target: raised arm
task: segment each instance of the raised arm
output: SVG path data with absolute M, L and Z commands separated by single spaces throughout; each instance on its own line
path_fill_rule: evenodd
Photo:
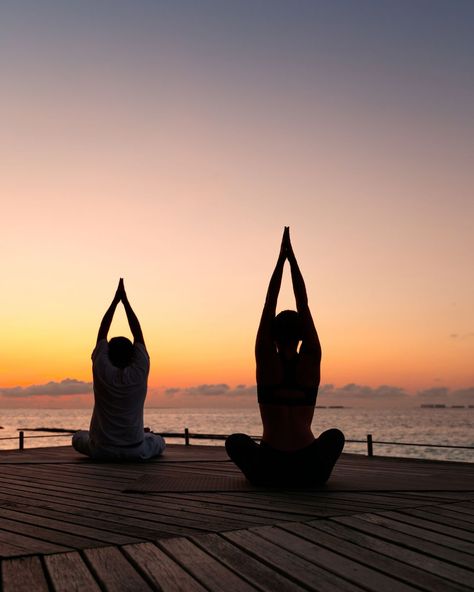
M 97 342 L 107 338 L 108 332 L 110 328 L 116 308 L 121 299 L 121 288 L 123 288 L 123 281 L 121 278 L 113 300 L 111 304 L 107 310 L 101 322 L 99 329 L 97 338 Z
M 126 314 L 130 329 L 134 338 L 134 343 L 140 343 L 145 345 L 143 335 L 139 321 L 130 304 L 123 285 L 123 280 L 121 280 L 121 289 L 120 293 L 122 302 L 124 306 Z
M 290 240 L 289 231 L 288 232 L 287 256 L 290 266 L 293 289 L 295 297 L 297 310 L 301 321 L 302 341 L 302 351 L 306 353 L 312 352 L 321 355 L 321 348 L 318 336 L 308 304 L 308 299 L 305 285 L 303 277 L 298 265 Z
M 277 262 L 269 283 L 265 303 L 261 317 L 256 340 L 256 352 L 257 356 L 262 350 L 266 350 L 270 347 L 275 348 L 272 335 L 272 323 L 275 316 L 278 297 L 281 285 L 284 265 L 287 255 L 287 246 L 289 234 L 289 228 L 285 227 L 280 250 Z

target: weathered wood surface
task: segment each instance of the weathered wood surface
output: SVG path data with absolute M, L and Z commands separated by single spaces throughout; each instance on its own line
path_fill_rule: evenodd
M 474 590 L 474 465 L 377 458 L 373 463 L 355 455 L 343 455 L 335 477 L 337 486 L 318 490 L 194 491 L 151 493 L 123 493 L 127 486 L 144 475 L 162 474 L 188 484 L 194 477 L 237 476 L 238 470 L 228 461 L 222 448 L 174 445 L 162 461 L 146 464 L 94 464 L 83 460 L 69 447 L 0 453 L 0 528 L 1 592 L 99 590 L 110 592 L 152 590 L 201 592 L 241 590 L 280 591 L 319 590 L 337 591 L 376 590 L 400 591 L 421 590 L 437 592 Z M 369 489 L 376 473 L 387 483 L 382 489 Z M 425 480 L 426 489 L 406 489 L 418 476 Z M 386 485 L 394 477 L 401 489 Z

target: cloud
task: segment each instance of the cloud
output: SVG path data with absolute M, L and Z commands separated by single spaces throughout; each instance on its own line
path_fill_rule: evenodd
M 456 390 L 452 392 L 452 396 L 464 398 L 462 397 L 471 398 L 472 398 L 474 402 L 474 387 L 469 387 L 471 388 L 467 388 Z
M 317 403 L 322 406 L 335 404 L 347 406 L 377 406 L 382 407 L 387 405 L 398 406 L 416 403 L 416 398 L 412 396 L 402 387 L 391 385 L 382 385 L 375 387 L 353 383 L 349 383 L 339 388 L 332 384 L 325 384 L 320 386 Z M 176 403 L 185 401 L 190 404 L 194 401 L 204 404 L 205 399 L 218 403 L 218 401 L 230 403 L 234 401 L 240 404 L 245 402 L 257 404 L 256 385 L 249 385 L 240 384 L 234 387 L 223 384 L 203 384 L 184 388 L 176 387 L 171 387 L 161 391 Z
M 437 387 L 417 392 L 417 396 L 427 403 L 453 405 L 451 404 L 464 405 L 474 405 L 474 387 L 469 387 L 455 390 L 451 390 L 447 387 Z
M 74 379 L 67 378 L 59 382 L 51 381 L 45 384 L 37 385 L 31 385 L 27 387 L 18 387 L 0 388 L 0 396 L 8 398 L 25 398 L 39 396 L 49 396 L 56 397 L 66 395 L 77 395 L 90 394 L 92 391 L 92 383 L 81 381 Z
M 177 396 L 204 397 L 227 397 L 225 398 L 250 396 L 248 395 L 256 396 L 256 386 L 248 386 L 240 384 L 233 388 L 232 388 L 227 384 L 222 383 L 220 384 L 203 384 L 185 388 L 173 387 L 167 388 L 164 392 L 165 395 L 172 397 Z
M 474 332 L 468 332 L 462 334 L 454 333 L 450 334 L 450 338 L 457 341 L 463 341 L 469 339 L 474 338 Z
M 369 386 L 352 383 L 347 384 L 338 388 L 331 384 L 322 385 L 319 390 L 319 397 L 329 396 L 332 398 L 342 398 L 348 402 L 382 401 L 393 400 L 402 401 L 407 399 L 409 395 L 403 388 L 389 385 L 381 385 L 374 388 Z
M 257 389 L 256 385 L 247 386 L 245 385 L 238 385 L 233 389 L 231 391 L 232 396 L 252 396 L 256 398 L 257 390 Z
M 180 392 L 180 390 L 181 389 L 172 387 L 173 388 L 168 388 L 164 390 L 164 394 L 171 397 Z
M 441 387 L 435 387 L 428 389 L 419 391 L 416 396 L 426 399 L 430 399 L 434 401 L 443 400 L 447 397 L 449 393 L 449 389 L 443 386 Z
M 474 387 L 468 387 L 470 388 L 459 389 L 452 392 L 451 395 L 453 402 L 457 404 L 470 405 L 474 405 Z
M 224 395 L 228 393 L 230 389 L 229 385 L 225 384 L 203 384 L 194 387 L 190 387 L 183 389 L 183 394 L 188 395 L 213 396 L 211 397 L 217 396 Z

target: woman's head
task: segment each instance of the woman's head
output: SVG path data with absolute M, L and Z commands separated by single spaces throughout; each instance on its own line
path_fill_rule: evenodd
M 296 349 L 298 342 L 302 339 L 301 332 L 301 327 L 300 318 L 297 312 L 292 310 L 284 310 L 277 315 L 274 319 L 272 328 L 273 332 L 273 338 L 279 347 L 282 346 L 294 345 Z
M 111 362 L 114 366 L 123 369 L 131 364 L 134 352 L 134 347 L 131 341 L 125 337 L 114 337 L 108 342 L 109 348 L 108 354 Z

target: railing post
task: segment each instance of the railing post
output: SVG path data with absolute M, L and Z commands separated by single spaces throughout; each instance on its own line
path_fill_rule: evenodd
M 188 446 L 189 446 L 189 432 L 188 428 L 185 428 L 184 433 L 185 441 L 185 445 Z
M 373 445 L 372 436 L 371 434 L 367 434 L 367 453 L 369 457 L 372 457 L 373 455 Z
M 24 433 L 25 432 L 21 431 L 19 433 L 19 449 L 20 451 L 24 450 Z

